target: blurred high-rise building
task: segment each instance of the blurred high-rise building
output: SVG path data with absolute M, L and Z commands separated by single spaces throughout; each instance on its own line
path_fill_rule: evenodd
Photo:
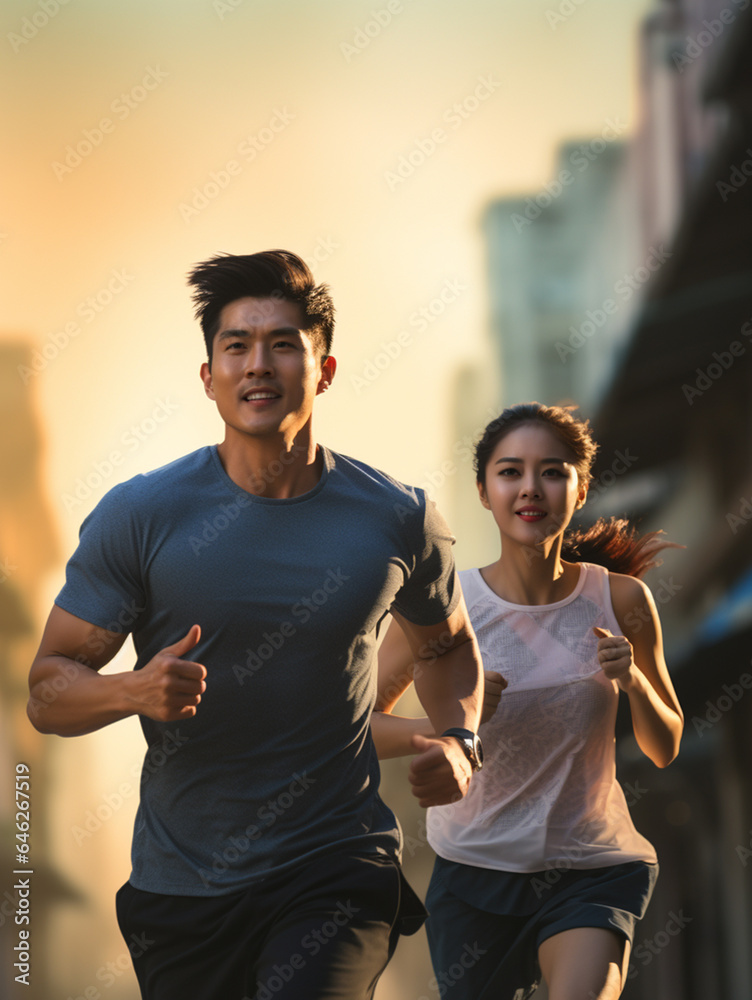
M 648 13 L 639 36 L 639 121 L 605 121 L 599 134 L 562 143 L 549 181 L 537 191 L 492 202 L 484 216 L 489 278 L 490 328 L 503 388 L 502 406 L 532 398 L 547 402 L 576 401 L 593 422 L 600 450 L 584 520 L 610 514 L 630 516 L 644 530 L 663 529 L 686 549 L 667 551 L 663 564 L 648 576 L 664 625 L 668 663 L 685 711 L 685 734 L 679 759 L 666 771 L 655 770 L 635 746 L 627 712 L 619 718 L 619 770 L 638 827 L 657 845 L 662 872 L 647 916 L 639 928 L 624 996 L 627 1000 L 687 1000 L 752 996 L 752 791 L 748 778 L 752 724 L 752 392 L 752 11 L 746 0 L 659 0 Z

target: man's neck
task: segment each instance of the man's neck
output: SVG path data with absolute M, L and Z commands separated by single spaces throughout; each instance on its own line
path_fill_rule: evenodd
M 286 499 L 299 496 L 312 490 L 319 482 L 323 466 L 323 456 L 309 432 L 301 432 L 294 439 L 286 440 L 282 434 L 268 437 L 255 437 L 237 434 L 228 429 L 224 441 L 218 447 L 218 454 L 225 470 L 234 483 L 251 494 L 276 499 Z

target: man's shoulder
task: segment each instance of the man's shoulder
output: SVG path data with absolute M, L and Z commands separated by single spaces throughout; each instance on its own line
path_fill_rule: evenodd
M 148 488 L 158 489 L 165 483 L 170 483 L 203 476 L 211 466 L 213 462 L 212 454 L 214 450 L 211 446 L 203 446 L 164 465 L 135 477 L 131 482 L 139 480 Z
M 333 471 L 353 488 L 393 501 L 401 498 L 406 503 L 421 506 L 425 506 L 425 494 L 423 490 L 400 481 L 393 476 L 361 460 L 327 449 L 330 460 L 330 472 Z
M 186 491 L 192 487 L 197 487 L 204 480 L 212 462 L 211 447 L 205 446 L 153 470 L 137 474 L 111 488 L 96 507 L 102 511 L 116 514 L 121 509 L 127 509 L 131 512 L 146 509 L 153 509 L 163 500 L 174 505 L 180 500 L 185 499 Z

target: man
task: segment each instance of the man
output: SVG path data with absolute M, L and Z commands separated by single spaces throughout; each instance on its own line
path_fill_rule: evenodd
M 282 250 L 244 256 L 220 255 L 195 267 L 190 278 L 209 357 L 200 370 L 204 388 L 225 422 L 225 440 L 113 488 L 86 520 L 31 670 L 29 716 L 40 732 L 82 735 L 137 713 L 148 744 L 134 834 L 131 877 L 117 895 L 118 918 L 124 938 L 148 943 L 131 951 L 143 996 L 149 1000 L 370 998 L 402 930 L 416 929 L 423 914 L 399 870 L 400 834 L 394 817 L 378 796 L 379 769 L 368 726 L 375 695 L 374 647 L 379 624 L 390 609 L 405 630 L 416 660 L 422 698 L 435 732 L 476 730 L 483 673 L 455 578 L 449 530 L 423 493 L 315 443 L 312 427 L 313 400 L 330 386 L 337 366 L 330 352 L 333 323 L 332 299 L 297 256 Z M 460 734 L 418 741 L 410 778 L 422 805 L 440 804 L 466 792 L 474 761 L 472 740 Z M 125 641 L 124 621 L 133 635 L 138 660 L 132 673 L 98 674 Z

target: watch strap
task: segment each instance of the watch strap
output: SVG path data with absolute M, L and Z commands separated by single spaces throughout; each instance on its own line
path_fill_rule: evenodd
M 483 765 L 483 753 L 481 741 L 477 734 L 471 730 L 459 727 L 451 727 L 441 734 L 442 737 L 450 736 L 457 739 L 474 771 L 479 771 Z

